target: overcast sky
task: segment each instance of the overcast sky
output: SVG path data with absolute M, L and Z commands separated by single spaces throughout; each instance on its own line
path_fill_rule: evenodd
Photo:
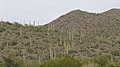
M 24 21 L 28 22 L 31 21 L 31 22 L 35 20 L 35 21 L 40 23 L 41 25 L 44 24 L 45 24 L 55 19 L 64 14 L 76 9 L 79 9 L 84 11 L 93 12 L 103 12 L 112 8 L 120 8 L 120 0 L 0 0 L 0 19 L 11 21 L 17 21 L 23 23 Z

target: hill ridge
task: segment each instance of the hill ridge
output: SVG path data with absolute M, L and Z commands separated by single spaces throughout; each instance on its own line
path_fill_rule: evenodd
M 1 57 L 0 61 L 4 59 L 2 58 L 5 56 L 7 56 L 12 53 L 15 57 L 19 57 L 25 60 L 37 60 L 39 59 L 43 62 L 45 62 L 56 57 L 64 56 L 68 55 L 76 58 L 91 59 L 89 58 L 95 57 L 102 54 L 108 55 L 112 55 L 115 61 L 119 61 L 120 59 L 120 33 L 120 21 L 119 8 L 117 11 L 113 9 L 114 10 L 103 13 L 98 14 L 94 13 L 89 13 L 82 11 L 77 10 L 75 11 L 70 12 L 62 16 L 46 25 L 42 26 L 26 25 L 24 25 L 24 26 L 18 23 L 13 23 L 1 21 L 0 22 L 0 59 Z M 41 59 L 37 56 L 43 57 Z M 115 15 L 114 13 L 115 11 Z

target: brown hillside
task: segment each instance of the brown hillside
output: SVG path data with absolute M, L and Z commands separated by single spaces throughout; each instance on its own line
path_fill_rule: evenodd
M 24 26 L 20 24 L 16 23 L 12 23 L 1 21 L 0 34 L 0 57 L 2 61 L 3 57 L 8 55 L 11 54 L 16 57 L 19 57 L 25 60 L 41 60 L 42 62 L 47 61 L 56 57 L 69 55 L 79 59 L 81 58 L 85 59 L 89 59 L 91 58 L 99 55 L 102 54 L 113 56 L 115 62 L 116 61 L 120 61 L 120 9 L 111 9 L 111 10 L 101 13 L 91 13 L 79 10 L 75 10 L 68 13 L 62 16 L 55 20 L 50 23 L 43 26 L 39 26 L 27 25 Z

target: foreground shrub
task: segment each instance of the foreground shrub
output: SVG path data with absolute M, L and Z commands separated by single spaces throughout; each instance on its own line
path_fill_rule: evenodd
M 117 67 L 115 65 L 111 60 L 111 59 L 110 55 L 100 55 L 102 56 L 95 57 L 93 60 L 93 62 L 99 65 L 99 67 Z
M 5 30 L 5 28 L 1 27 L 0 28 L 0 32 L 6 31 Z
M 82 67 L 82 64 L 81 64 L 75 59 L 71 57 L 61 57 L 63 58 L 58 58 L 50 61 L 41 65 L 40 67 Z
M 25 66 L 23 60 L 19 58 L 14 58 L 8 57 L 4 57 L 4 63 L 3 67 L 24 67 Z

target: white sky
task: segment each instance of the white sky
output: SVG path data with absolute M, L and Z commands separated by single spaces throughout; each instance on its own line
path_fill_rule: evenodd
M 27 22 L 31 21 L 31 24 L 35 19 L 35 21 L 40 23 L 41 25 L 44 24 L 45 24 L 55 19 L 64 14 L 76 9 L 79 9 L 84 11 L 93 12 L 103 12 L 112 8 L 120 8 L 120 0 L 0 0 L 0 19 L 11 21 L 14 22 L 12 21 L 17 21 L 23 23 L 25 21 Z

